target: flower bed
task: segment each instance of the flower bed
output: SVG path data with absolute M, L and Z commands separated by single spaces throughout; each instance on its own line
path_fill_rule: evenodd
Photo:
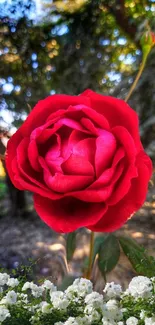
M 88 324 L 95 325 L 121 325 L 125 324 L 130 325 L 151 325 L 155 324 L 155 278 L 149 278 L 142 276 L 134 277 L 130 283 L 126 291 L 123 292 L 120 284 L 107 283 L 103 292 L 103 294 L 93 291 L 93 286 L 91 281 L 83 278 L 75 280 L 72 285 L 68 287 L 65 291 L 58 291 L 55 285 L 47 279 L 42 284 L 37 285 L 32 282 L 27 282 L 23 283 L 23 279 L 19 280 L 12 278 L 7 273 L 0 273 L 0 324 L 7 325 L 14 325 L 18 324 L 27 325 L 31 324 L 36 325 L 84 325 Z

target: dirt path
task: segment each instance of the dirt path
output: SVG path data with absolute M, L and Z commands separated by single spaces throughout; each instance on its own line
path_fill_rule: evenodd
M 19 217 L 12 219 L 6 214 L 0 219 L 0 228 L 1 232 L 0 245 L 0 265 L 9 269 L 22 264 L 31 264 L 30 259 L 37 261 L 36 265 L 34 267 L 35 278 L 42 277 L 44 276 L 50 278 L 57 284 L 61 283 L 63 277 L 66 272 L 66 263 L 64 258 L 65 254 L 65 244 L 64 235 L 54 233 L 51 229 L 46 226 L 34 212 L 31 212 L 30 215 L 23 219 Z M 155 196 L 152 189 L 149 193 L 148 198 L 143 208 L 116 233 L 121 234 L 126 234 L 131 236 L 135 239 L 147 249 L 151 255 L 155 255 Z M 83 258 L 88 254 L 88 249 L 89 231 L 82 229 L 80 233 L 80 240 L 78 240 L 78 246 L 74 256 L 74 261 L 71 263 L 69 271 L 73 273 L 77 276 L 81 275 L 80 270 L 83 263 Z M 122 253 L 118 266 L 108 275 L 108 281 L 115 281 L 125 285 L 130 280 L 134 273 L 130 265 Z M 102 288 L 104 284 L 103 280 L 99 273 L 95 274 L 96 289 L 98 290 Z

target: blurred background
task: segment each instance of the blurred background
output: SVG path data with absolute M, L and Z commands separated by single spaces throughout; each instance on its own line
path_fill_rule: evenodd
M 148 25 L 155 31 L 155 0 L 56 0 L 0 0 L 0 158 L 0 266 L 8 269 L 17 267 L 22 264 L 33 264 L 35 275 L 40 276 L 52 277 L 59 283 L 66 272 L 66 263 L 64 257 L 64 237 L 53 232 L 37 217 L 33 209 L 32 194 L 19 191 L 13 187 L 6 173 L 3 157 L 8 139 L 22 123 L 37 101 L 55 93 L 78 94 L 88 88 L 103 94 L 107 94 L 124 99 L 136 75 L 142 56 L 140 42 L 140 37 Z M 154 48 L 149 56 L 145 70 L 131 98 L 128 103 L 138 112 L 140 120 L 140 131 L 143 144 L 150 157 L 155 161 L 155 51 Z M 155 192 L 153 178 L 150 183 L 147 201 L 140 211 L 118 232 L 129 234 L 148 249 L 149 253 L 155 256 Z M 70 267 L 72 272 L 78 276 L 82 259 L 88 252 L 88 232 L 81 229 L 81 239 L 78 244 L 78 249 L 75 254 L 75 260 Z M 133 271 L 123 255 L 119 264 L 108 278 L 119 282 L 126 281 L 133 276 Z M 101 275 L 97 274 L 98 280 Z

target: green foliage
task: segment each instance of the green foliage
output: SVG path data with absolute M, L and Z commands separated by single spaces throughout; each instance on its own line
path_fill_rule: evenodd
M 120 255 L 120 249 L 118 239 L 113 234 L 109 234 L 111 235 L 108 235 L 104 242 L 101 245 L 99 250 L 98 263 L 99 268 L 104 277 L 106 276 L 106 273 L 110 272 L 116 265 L 119 259 Z
M 155 300 L 153 296 L 152 299 L 151 304 L 150 301 L 151 300 L 143 298 L 133 299 L 133 297 L 129 295 L 130 296 L 126 295 L 128 296 L 124 296 L 121 302 L 122 308 L 125 308 L 126 310 L 124 313 L 124 319 L 127 320 L 131 315 L 135 317 L 139 318 L 140 314 L 142 310 L 145 310 L 145 314 L 148 318 L 152 316 L 153 313 L 154 315 L 155 309 Z M 144 321 L 140 321 L 142 322 L 137 324 L 144 324 Z
M 59 290 L 63 290 L 62 291 L 66 290 L 69 285 L 73 285 L 72 284 L 75 279 L 75 276 L 69 275 L 66 276 L 65 275 L 62 281 L 61 285 L 59 285 Z
M 38 286 L 31 282 L 24 283 L 24 289 L 19 282 L 9 278 L 5 273 L 0 273 L 1 285 L 3 289 L 0 296 L 0 323 L 6 325 L 28 325 L 33 323 L 35 325 L 54 325 L 58 322 L 63 323 L 68 323 L 72 321 L 78 324 L 102 325 L 103 323 L 108 321 L 113 324 L 119 321 L 126 323 L 129 317 L 137 317 L 138 324 L 143 325 L 146 323 L 145 318 L 155 317 L 155 278 L 150 279 L 145 277 L 136 277 L 132 279 L 126 291 L 124 292 L 113 283 L 108 283 L 104 291 L 104 295 L 94 292 L 93 287 L 90 281 L 85 279 L 76 279 L 73 285 L 69 286 L 65 292 L 56 290 L 56 288 L 49 280 Z M 8 282 L 11 280 L 12 288 Z M 112 299 L 111 294 L 115 294 Z
M 153 1 L 146 1 L 136 0 L 136 5 L 133 0 L 118 1 L 114 0 L 91 1 L 87 0 L 75 1 L 70 0 L 66 1 L 58 0 L 42 6 L 41 18 L 34 22 L 28 13 L 28 5 L 24 11 L 24 6 L 20 1 L 16 1 L 16 9 L 10 4 L 10 12 L 16 11 L 14 15 L 9 13 L 5 15 L 0 9 L 0 76 L 0 87 L 1 95 L 0 104 L 3 109 L 7 109 L 12 115 L 12 124 L 18 128 L 32 107 L 41 99 L 53 93 L 80 94 L 86 87 L 105 94 L 111 94 L 117 97 L 125 98 L 138 69 L 141 58 L 141 51 L 140 38 L 148 23 L 154 30 L 155 19 L 154 15 L 155 5 Z M 154 49 L 149 56 L 145 71 L 130 100 L 131 106 L 138 111 L 140 119 L 142 141 L 152 158 L 155 158 L 155 135 L 154 126 L 155 104 L 154 95 L 155 91 L 154 74 Z M 6 127 L 12 127 L 5 117 L 5 110 L 3 116 Z M 7 91 L 5 87 L 9 83 L 13 90 Z
M 51 313 L 46 315 L 46 314 L 41 316 L 39 321 L 38 324 L 41 325 L 39 324 L 49 325 L 53 325 L 61 319 L 65 322 L 66 321 L 68 317 L 67 318 L 67 313 L 62 311 L 56 310 L 55 310 Z M 35 324 L 37 325 L 37 323 Z
M 136 272 L 139 274 L 140 274 L 144 275 L 148 277 L 153 277 L 155 274 L 155 259 L 151 256 L 147 255 L 146 251 L 145 250 L 142 246 L 138 245 L 138 243 L 132 239 L 128 237 L 119 237 L 119 241 L 123 251 L 128 258 Z
M 101 245 L 104 244 L 105 241 L 108 235 L 109 234 L 105 234 L 101 236 L 97 236 L 94 241 L 94 245 L 93 256 L 93 263 L 94 263 L 96 256 L 99 252 Z
M 1 40 L 0 49 L 1 53 L 0 58 L 1 90 L 2 94 L 1 105 L 13 113 L 13 124 L 19 126 L 25 114 L 29 112 L 28 103 L 32 107 L 40 99 L 49 95 L 51 91 L 74 94 L 78 94 L 88 87 L 103 93 L 109 93 L 115 86 L 121 78 L 122 73 L 129 75 L 134 71 L 140 54 L 137 50 L 140 46 L 137 40 L 137 34 L 140 25 L 147 19 L 153 24 L 154 10 L 154 5 L 151 0 L 142 2 L 139 0 L 136 1 L 136 6 L 132 0 L 118 1 L 114 0 L 90 1 L 84 1 L 78 2 L 70 0 L 65 3 L 61 0 L 42 7 L 42 18 L 35 24 L 28 14 L 24 15 L 24 11 L 22 6 L 22 16 L 15 14 L 13 20 L 11 15 L 4 16 L 3 12 L 0 13 L 1 22 L 0 24 Z M 3 82 L 12 83 L 13 89 L 8 93 L 3 86 Z M 129 57 L 135 61 L 135 66 L 132 62 L 126 64 L 125 61 Z M 16 8 L 16 12 L 20 11 L 17 2 Z
M 4 198 L 6 194 L 7 190 L 6 183 L 5 185 L 4 178 L 0 178 L 0 200 Z
M 68 263 L 70 261 L 71 261 L 72 258 L 75 250 L 76 248 L 76 238 L 77 232 L 72 232 L 67 235 L 66 244 L 66 253 Z
M 6 318 L 8 319 L 4 320 L 2 324 L 5 325 L 17 325 L 17 323 L 20 324 L 24 325 L 28 325 L 31 324 L 30 317 L 31 319 L 32 313 L 27 310 L 23 308 L 21 307 L 23 306 L 19 306 L 15 305 L 17 306 L 10 306 L 10 312 L 12 316 L 11 318 Z

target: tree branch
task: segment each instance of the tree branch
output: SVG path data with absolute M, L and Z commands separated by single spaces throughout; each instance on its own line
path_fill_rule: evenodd
M 113 6 L 108 2 L 110 1 L 103 1 L 103 5 L 115 18 L 117 23 L 120 27 L 130 38 L 137 46 L 139 48 L 141 48 L 140 43 L 140 42 L 136 40 L 137 26 L 134 22 L 130 23 L 130 17 L 127 15 L 124 3 L 124 0 L 116 0 L 115 6 Z

